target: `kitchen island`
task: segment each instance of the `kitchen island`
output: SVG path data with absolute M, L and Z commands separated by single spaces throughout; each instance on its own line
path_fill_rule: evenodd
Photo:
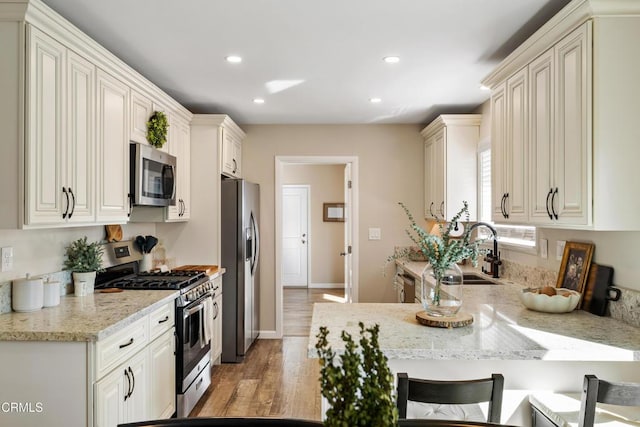
M 640 381 L 640 329 L 607 317 L 600 317 L 580 310 L 563 314 L 552 314 L 530 311 L 521 304 L 518 294 L 523 288 L 513 282 L 490 285 L 469 285 L 464 287 L 463 311 L 472 315 L 474 320 L 471 326 L 449 329 L 427 327 L 418 323 L 414 316 L 423 308 L 418 304 L 339 304 L 329 303 L 315 304 L 309 338 L 308 357 L 318 357 L 315 351 L 316 335 L 322 325 L 330 330 L 328 340 L 333 349 L 339 353 L 345 348 L 339 334 L 343 330 L 357 336 L 359 332 L 358 322 L 363 321 L 365 325 L 380 324 L 380 347 L 389 360 L 393 373 L 407 372 L 409 376 L 436 379 L 464 379 L 488 377 L 493 373 L 502 373 L 505 378 L 505 397 L 501 422 L 526 426 L 530 424 L 529 394 L 534 390 L 573 392 L 581 390 L 584 374 L 593 374 L 610 380 L 625 381 Z

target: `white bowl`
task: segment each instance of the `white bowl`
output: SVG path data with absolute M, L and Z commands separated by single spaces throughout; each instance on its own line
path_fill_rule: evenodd
M 520 299 L 527 308 L 535 311 L 551 313 L 563 313 L 573 311 L 577 306 L 581 297 L 581 293 L 572 290 L 561 288 L 563 293 L 567 293 L 571 294 L 568 296 L 558 294 L 551 296 L 545 294 L 541 294 L 528 290 L 524 290 L 520 295 Z

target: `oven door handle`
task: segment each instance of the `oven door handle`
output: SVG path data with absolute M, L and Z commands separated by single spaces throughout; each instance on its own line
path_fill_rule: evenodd
M 186 319 L 190 316 L 204 309 L 204 303 L 201 303 L 196 306 L 187 310 L 184 315 L 184 319 Z

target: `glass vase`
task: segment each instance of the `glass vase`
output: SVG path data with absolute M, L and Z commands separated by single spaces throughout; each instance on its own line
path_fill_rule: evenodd
M 456 315 L 462 306 L 463 292 L 463 274 L 461 269 L 454 263 L 446 268 L 438 275 L 429 263 L 422 273 L 421 290 L 421 299 L 423 308 L 429 315 L 439 317 L 452 317 Z

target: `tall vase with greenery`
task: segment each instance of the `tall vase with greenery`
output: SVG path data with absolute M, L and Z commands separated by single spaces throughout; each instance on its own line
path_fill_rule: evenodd
M 322 395 L 330 406 L 325 415 L 324 425 L 329 427 L 360 426 L 397 426 L 398 414 L 396 406 L 393 376 L 388 366 L 388 360 L 379 347 L 379 324 L 367 328 L 359 321 L 360 337 L 357 345 L 351 335 L 342 330 L 341 338 L 345 343 L 345 351 L 339 357 L 329 345 L 327 338 L 329 331 L 325 326 L 320 328 L 316 349 L 320 359 L 321 369 L 321 383 Z
M 458 312 L 462 304 L 462 273 L 457 264 L 469 258 L 476 267 L 478 258 L 486 252 L 479 246 L 486 240 L 478 239 L 471 241 L 472 235 L 469 225 L 469 215 L 468 204 L 465 200 L 460 211 L 447 223 L 439 223 L 439 234 L 430 234 L 418 225 L 409 210 L 403 203 L 399 203 L 409 220 L 410 226 L 407 233 L 429 263 L 422 274 L 422 305 L 427 313 L 434 316 L 453 316 Z M 391 256 L 389 260 L 407 257 L 411 250 L 406 249 Z M 462 228 L 462 233 L 456 233 Z
M 89 243 L 86 236 L 72 242 L 65 250 L 66 259 L 64 263 L 65 268 L 73 273 L 74 286 L 78 286 L 80 282 L 87 282 L 87 293 L 93 292 L 96 273 L 102 271 L 102 261 L 103 249 L 99 242 L 93 242 Z

